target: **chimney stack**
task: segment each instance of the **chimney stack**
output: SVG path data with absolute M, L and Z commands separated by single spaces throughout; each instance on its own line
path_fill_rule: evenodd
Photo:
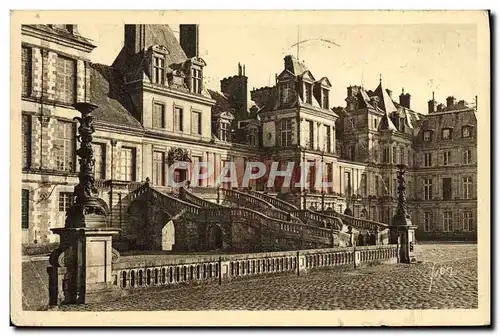
M 451 109 L 454 108 L 455 104 L 456 104 L 456 100 L 454 96 L 449 96 L 449 98 L 448 96 L 446 100 L 447 102 L 447 109 Z
M 432 100 L 429 100 L 428 103 L 428 113 L 432 113 L 436 112 L 436 103 L 434 95 L 434 91 L 432 94 Z
M 180 33 L 179 37 L 181 46 L 185 53 L 188 58 L 199 57 L 199 30 L 197 24 L 180 24 Z
M 409 109 L 411 108 L 410 106 L 411 96 L 409 93 L 402 93 L 399 97 L 399 99 L 400 105 Z M 404 92 L 404 90 L 402 91 Z

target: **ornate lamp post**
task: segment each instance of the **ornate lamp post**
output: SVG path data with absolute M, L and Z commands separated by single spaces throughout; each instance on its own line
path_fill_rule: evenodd
M 86 303 L 103 299 L 112 294 L 111 260 L 119 254 L 112 247 L 112 236 L 119 233 L 119 229 L 107 227 L 107 206 L 105 202 L 96 196 L 97 191 L 94 185 L 94 166 L 95 162 L 92 146 L 92 136 L 94 132 L 92 112 L 99 106 L 83 102 L 74 104 L 75 108 L 81 113 L 81 117 L 75 117 L 79 124 L 77 139 L 81 146 L 77 151 L 80 166 L 79 183 L 74 190 L 74 203 L 67 212 L 65 228 L 53 228 L 52 231 L 60 236 L 60 247 L 52 252 L 50 262 L 52 266 L 48 268 L 50 281 L 50 305 L 69 303 Z
M 416 262 L 416 257 L 414 249 L 415 241 L 415 231 L 416 227 L 412 223 L 411 218 L 408 212 L 406 196 L 405 191 L 406 187 L 404 178 L 406 165 L 401 164 L 397 166 L 399 170 L 397 173 L 397 180 L 398 184 L 397 188 L 398 196 L 398 202 L 396 212 L 393 218 L 390 231 L 390 242 L 393 244 L 400 244 L 400 249 L 399 254 L 400 262 L 407 263 L 411 263 Z

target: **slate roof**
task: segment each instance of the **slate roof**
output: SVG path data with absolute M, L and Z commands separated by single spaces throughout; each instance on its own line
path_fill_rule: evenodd
M 130 127 L 143 130 L 141 124 L 129 111 L 135 111 L 130 97 L 123 88 L 123 83 L 121 82 L 119 73 L 110 66 L 99 64 L 91 64 L 89 68 L 90 74 L 90 102 L 100 106 L 93 113 L 96 122 L 103 122 L 123 126 Z

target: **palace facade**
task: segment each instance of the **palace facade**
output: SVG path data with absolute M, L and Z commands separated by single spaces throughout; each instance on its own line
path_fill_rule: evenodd
M 238 185 L 223 184 L 228 189 L 240 186 L 247 161 L 260 161 L 269 166 L 276 161 L 284 172 L 289 162 L 295 162 L 291 180 L 299 181 L 301 163 L 311 162 L 309 179 L 297 187 L 282 187 L 283 177 L 277 177 L 274 188 L 266 188 L 267 176 L 250 183 L 253 190 L 264 190 L 299 207 L 325 211 L 332 210 L 362 218 L 389 223 L 396 206 L 396 164 L 407 164 L 409 204 L 414 223 L 419 226 L 418 235 L 423 238 L 474 238 L 476 234 L 476 109 L 449 96 L 446 106 L 431 100 L 427 115 L 410 109 L 410 94 L 402 92 L 397 103 L 381 82 L 373 92 L 357 85 L 347 88 L 346 107 L 332 107 L 329 100 L 331 85 L 328 78 L 310 72 L 306 65 L 292 56 L 286 56 L 274 86 L 251 90 L 248 101 L 248 79 L 244 65 L 238 64 L 238 74 L 221 80 L 220 91 L 209 90 L 204 83 L 204 69 L 209 65 L 199 55 L 198 25 L 180 25 L 179 41 L 167 25 L 124 25 L 125 43 L 112 65 L 90 63 L 90 53 L 97 46 L 79 34 L 77 25 L 23 25 L 22 30 L 22 140 L 23 144 L 22 199 L 22 217 L 23 245 L 28 246 L 55 243 L 59 240 L 49 229 L 64 226 L 66 211 L 73 201 L 72 191 L 78 180 L 76 125 L 72 118 L 80 114 L 71 105 L 82 100 L 99 105 L 94 114 L 96 131 L 94 135 L 95 175 L 99 196 L 105 200 L 110 210 L 110 226 L 122 226 L 128 207 L 127 194 L 149 179 L 151 186 L 167 187 L 168 169 L 179 152 L 191 162 L 187 170 L 176 170 L 176 180 L 189 180 L 196 162 L 213 162 L 215 171 L 212 176 L 198 181 L 190 180 L 190 186 L 214 188 L 225 162 L 235 162 Z M 316 189 L 314 183 L 315 169 L 320 165 L 324 168 L 324 181 L 332 182 L 332 187 Z

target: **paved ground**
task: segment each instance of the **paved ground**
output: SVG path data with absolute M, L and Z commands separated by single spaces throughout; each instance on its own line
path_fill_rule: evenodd
M 198 310 L 281 310 L 390 309 L 438 309 L 477 308 L 478 293 L 477 284 L 477 246 L 470 244 L 431 244 L 418 246 L 418 256 L 422 263 L 411 265 L 383 265 L 348 271 L 323 271 L 310 274 L 304 277 L 284 276 L 265 279 L 257 279 L 230 283 L 220 286 L 214 285 L 172 289 L 159 292 L 130 296 L 117 301 L 79 306 L 65 306 L 63 310 L 104 311 Z

